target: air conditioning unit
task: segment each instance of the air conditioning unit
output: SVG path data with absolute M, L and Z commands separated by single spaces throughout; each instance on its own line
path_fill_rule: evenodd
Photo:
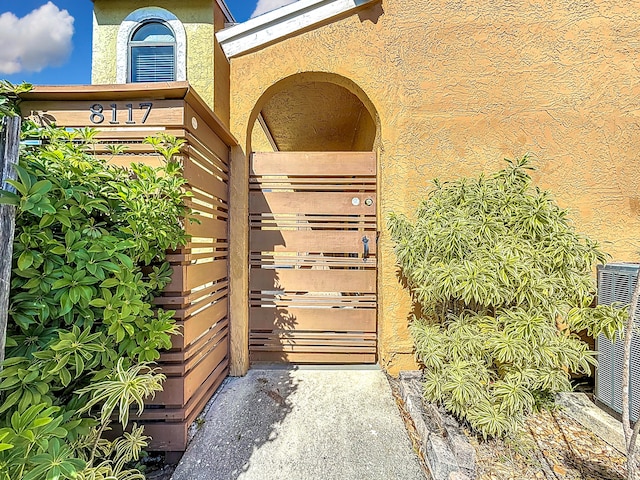
M 615 412 L 622 413 L 622 387 L 623 337 L 619 334 L 614 343 L 601 334 L 596 340 L 596 348 L 598 356 L 598 366 L 596 370 L 595 395 L 597 400 Z M 598 267 L 597 275 L 598 291 L 598 304 L 606 304 L 618 303 L 626 305 L 630 303 L 640 265 L 625 263 L 613 263 Z M 631 420 L 636 422 L 640 408 L 640 334 L 636 332 L 632 340 L 630 366 L 630 406 Z M 640 327 L 640 307 L 634 319 L 636 328 Z

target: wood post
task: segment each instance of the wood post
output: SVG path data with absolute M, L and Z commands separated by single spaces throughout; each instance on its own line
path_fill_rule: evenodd
M 230 376 L 245 376 L 249 368 L 249 308 L 248 304 L 249 292 L 249 221 L 247 217 L 249 196 L 248 186 L 249 176 L 249 163 L 245 154 L 240 146 L 233 146 L 231 150 L 230 180 L 229 184 L 230 196 L 230 218 L 229 222 L 230 238 L 229 251 L 230 307 Z
M 6 331 L 7 327 L 13 245 L 15 226 L 15 209 L 13 205 L 0 204 L 0 370 L 5 357 Z M 18 161 L 21 119 L 18 115 L 14 117 L 3 117 L 0 132 L 0 185 L 3 190 L 15 192 L 14 188 L 5 182 L 16 179 L 16 172 L 14 166 Z

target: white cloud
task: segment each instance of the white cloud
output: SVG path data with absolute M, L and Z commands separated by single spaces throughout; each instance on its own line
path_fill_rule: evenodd
M 38 72 L 48 66 L 61 66 L 68 58 L 72 49 L 71 39 L 74 32 L 74 18 L 65 10 L 61 10 L 50 1 L 21 18 L 10 12 L 5 12 L 0 17 L 0 73 L 13 74 L 23 71 Z
M 262 14 L 286 5 L 293 3 L 298 0 L 259 0 L 255 9 L 251 16 L 253 18 Z

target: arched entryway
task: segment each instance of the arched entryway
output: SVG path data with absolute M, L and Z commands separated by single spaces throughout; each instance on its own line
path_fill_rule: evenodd
M 344 77 L 320 73 L 302 73 L 283 80 L 266 91 L 254 109 L 252 127 L 248 132 L 248 152 L 252 150 L 249 177 L 249 349 L 251 362 L 338 363 L 375 363 L 377 348 L 377 160 L 374 147 L 379 134 L 379 124 L 373 105 L 357 86 Z
M 359 86 L 347 78 L 336 74 L 321 72 L 304 72 L 283 79 L 266 90 L 255 105 L 248 123 L 246 152 L 279 151 L 373 151 L 380 136 L 380 124 L 375 107 L 366 94 Z

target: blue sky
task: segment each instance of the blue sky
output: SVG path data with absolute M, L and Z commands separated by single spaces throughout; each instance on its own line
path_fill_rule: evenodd
M 91 80 L 91 52 L 92 0 L 0 0 L 0 79 L 6 79 L 13 83 L 27 82 L 42 85 L 89 84 Z M 259 14 L 281 5 L 292 2 L 294 0 L 225 0 L 237 22 L 244 22 L 254 13 Z

